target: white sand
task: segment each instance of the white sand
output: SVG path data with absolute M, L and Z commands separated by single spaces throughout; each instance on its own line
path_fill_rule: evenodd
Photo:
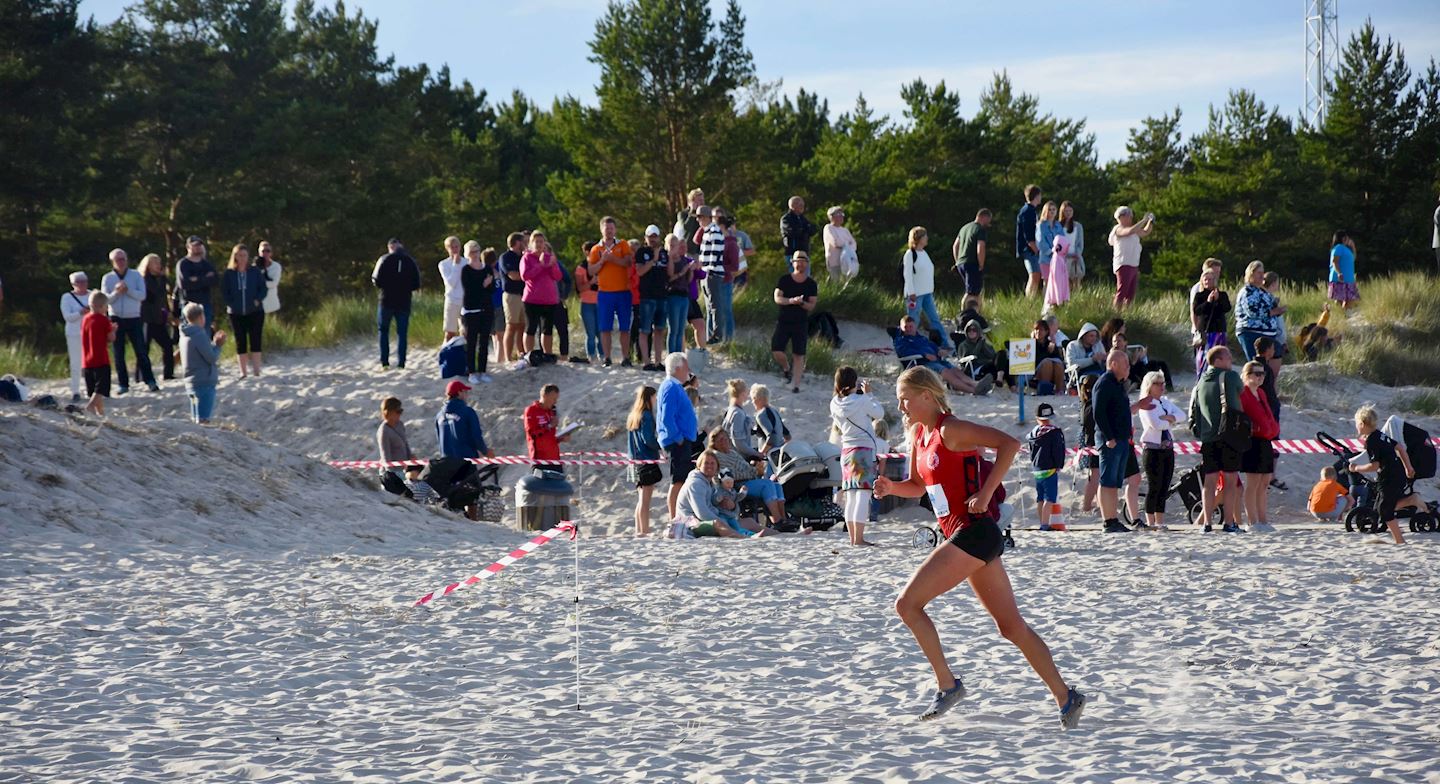
M 953 781 L 1440 781 L 1434 718 L 1440 697 L 1433 661 L 1440 653 L 1440 535 L 1413 534 L 1405 549 L 1336 530 L 1298 530 L 1305 495 L 1323 458 L 1282 457 L 1290 492 L 1276 495 L 1277 536 L 1017 534 L 1021 548 L 1005 558 L 1022 607 L 1055 651 L 1062 672 L 1094 699 L 1078 732 L 1061 733 L 1047 693 L 964 588 L 935 603 L 934 617 L 973 697 L 936 725 L 913 720 L 934 682 L 890 602 L 921 556 L 908 547 L 912 523 L 887 519 L 873 533 L 883 547 L 852 552 L 839 532 L 747 542 L 669 542 L 608 535 L 626 530 L 633 495 L 617 469 L 587 470 L 577 507 L 590 535 L 580 542 L 585 614 L 582 711 L 574 711 L 572 544 L 558 540 L 490 581 L 417 611 L 408 608 L 417 596 L 486 565 L 527 536 L 410 504 L 385 504 L 367 474 L 329 469 L 317 460 L 371 458 L 378 397 L 400 394 L 416 451 L 431 453 L 440 388 L 430 359 L 417 354 L 409 371 L 374 376 L 369 346 L 275 356 L 261 379 L 222 379 L 218 428 L 185 423 L 181 386 L 114 400 L 104 425 L 0 405 L 0 653 L 1 781 Z M 520 411 L 546 380 L 562 385 L 561 413 L 588 421 L 573 448 L 623 450 L 621 423 L 636 382 L 660 375 L 562 366 L 523 373 L 496 372 L 481 418 L 499 453 L 521 452 Z M 1363 398 L 1387 402 L 1395 391 L 1332 378 L 1305 411 L 1286 410 L 1284 437 L 1311 437 L 1319 426 L 1345 436 L 1349 411 Z M 801 436 L 821 437 L 829 384 L 813 379 L 799 396 L 776 391 L 788 425 Z M 956 399 L 962 413 L 1014 431 L 1014 397 L 998 393 L 988 400 Z M 705 374 L 708 415 L 720 413 L 720 370 Z M 1053 397 L 1073 441 L 1078 401 Z

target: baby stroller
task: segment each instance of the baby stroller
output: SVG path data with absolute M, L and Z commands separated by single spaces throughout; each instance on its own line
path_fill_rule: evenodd
M 770 520 L 771 525 L 781 532 L 794 532 L 803 527 L 825 531 L 844 522 L 844 510 L 832 500 L 840 484 L 840 449 L 829 442 L 809 442 L 793 439 L 781 447 L 771 450 L 769 457 L 773 478 L 782 488 L 787 511 L 787 520 Z M 745 499 L 741 506 L 741 514 L 768 517 L 768 511 L 757 500 Z
M 1315 436 L 1324 449 L 1336 457 L 1333 464 L 1339 484 L 1350 492 L 1355 503 L 1344 518 L 1346 532 L 1379 533 L 1385 530 L 1375 507 L 1376 493 L 1376 482 L 1360 473 L 1351 471 L 1352 462 L 1360 453 L 1349 448 L 1337 438 L 1321 430 Z
M 501 489 L 498 480 L 498 466 L 492 465 L 477 466 L 459 458 L 443 457 L 431 460 L 411 487 L 415 499 L 421 503 L 440 504 L 453 511 L 463 511 L 473 505 L 479 512 L 475 519 L 496 522 L 502 521 L 504 514 L 504 505 L 500 498 Z

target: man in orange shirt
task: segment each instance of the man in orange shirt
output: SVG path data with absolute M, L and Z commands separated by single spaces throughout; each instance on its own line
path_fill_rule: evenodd
M 634 253 L 628 242 L 617 239 L 617 227 L 615 218 L 606 215 L 600 222 L 602 238 L 591 251 L 589 258 L 590 270 L 598 282 L 597 306 L 603 364 L 607 367 L 611 366 L 612 331 L 617 320 L 622 350 L 622 366 L 631 367 L 631 341 L 630 337 L 631 313 L 630 269 L 633 265 Z
M 1353 499 L 1345 488 L 1337 480 L 1337 474 L 1334 467 L 1328 466 L 1322 469 L 1320 481 L 1313 486 L 1309 496 L 1307 508 L 1317 520 L 1341 520 L 1353 503 Z M 1345 497 L 1343 509 L 1338 503 L 1339 497 Z

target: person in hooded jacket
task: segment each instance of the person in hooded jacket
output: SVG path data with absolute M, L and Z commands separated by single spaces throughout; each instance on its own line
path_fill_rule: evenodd
M 1092 323 L 1086 322 L 1082 326 L 1078 337 L 1067 344 L 1065 351 L 1067 371 L 1077 379 L 1087 375 L 1100 376 L 1105 372 L 1106 353 L 1100 342 L 1100 330 Z
M 841 437 L 841 491 L 844 498 L 845 522 L 852 546 L 870 546 L 874 544 L 864 539 L 864 527 L 870 521 L 874 482 L 877 476 L 877 455 L 881 454 L 881 441 L 875 434 L 873 421 L 884 418 L 884 408 L 877 398 L 867 393 L 867 384 L 861 380 L 853 367 L 844 366 L 836 370 L 834 381 L 834 395 L 829 405 L 830 416 Z

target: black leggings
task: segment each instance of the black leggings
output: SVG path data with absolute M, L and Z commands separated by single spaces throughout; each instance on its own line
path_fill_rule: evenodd
M 553 328 L 557 334 L 557 354 L 562 357 L 569 355 L 568 309 L 562 304 L 551 305 L 551 314 L 543 334 L 548 334 Z
M 1145 503 L 1145 513 L 1163 514 L 1174 472 L 1175 457 L 1172 449 L 1147 448 L 1143 449 L 1143 467 L 1147 482 L 1147 493 Z
M 493 310 L 483 310 L 475 312 L 462 314 L 462 321 L 465 338 L 468 371 L 473 374 L 482 374 L 487 372 L 487 367 L 490 337 L 495 318 Z
M 174 352 L 171 332 L 167 323 L 146 323 L 146 351 L 148 352 L 151 344 L 158 344 L 161 350 L 163 373 L 163 379 L 169 380 L 174 378 Z
M 249 314 L 230 314 L 232 329 L 235 338 L 236 352 L 241 355 L 253 352 L 262 352 L 262 339 L 265 314 L 262 310 Z

